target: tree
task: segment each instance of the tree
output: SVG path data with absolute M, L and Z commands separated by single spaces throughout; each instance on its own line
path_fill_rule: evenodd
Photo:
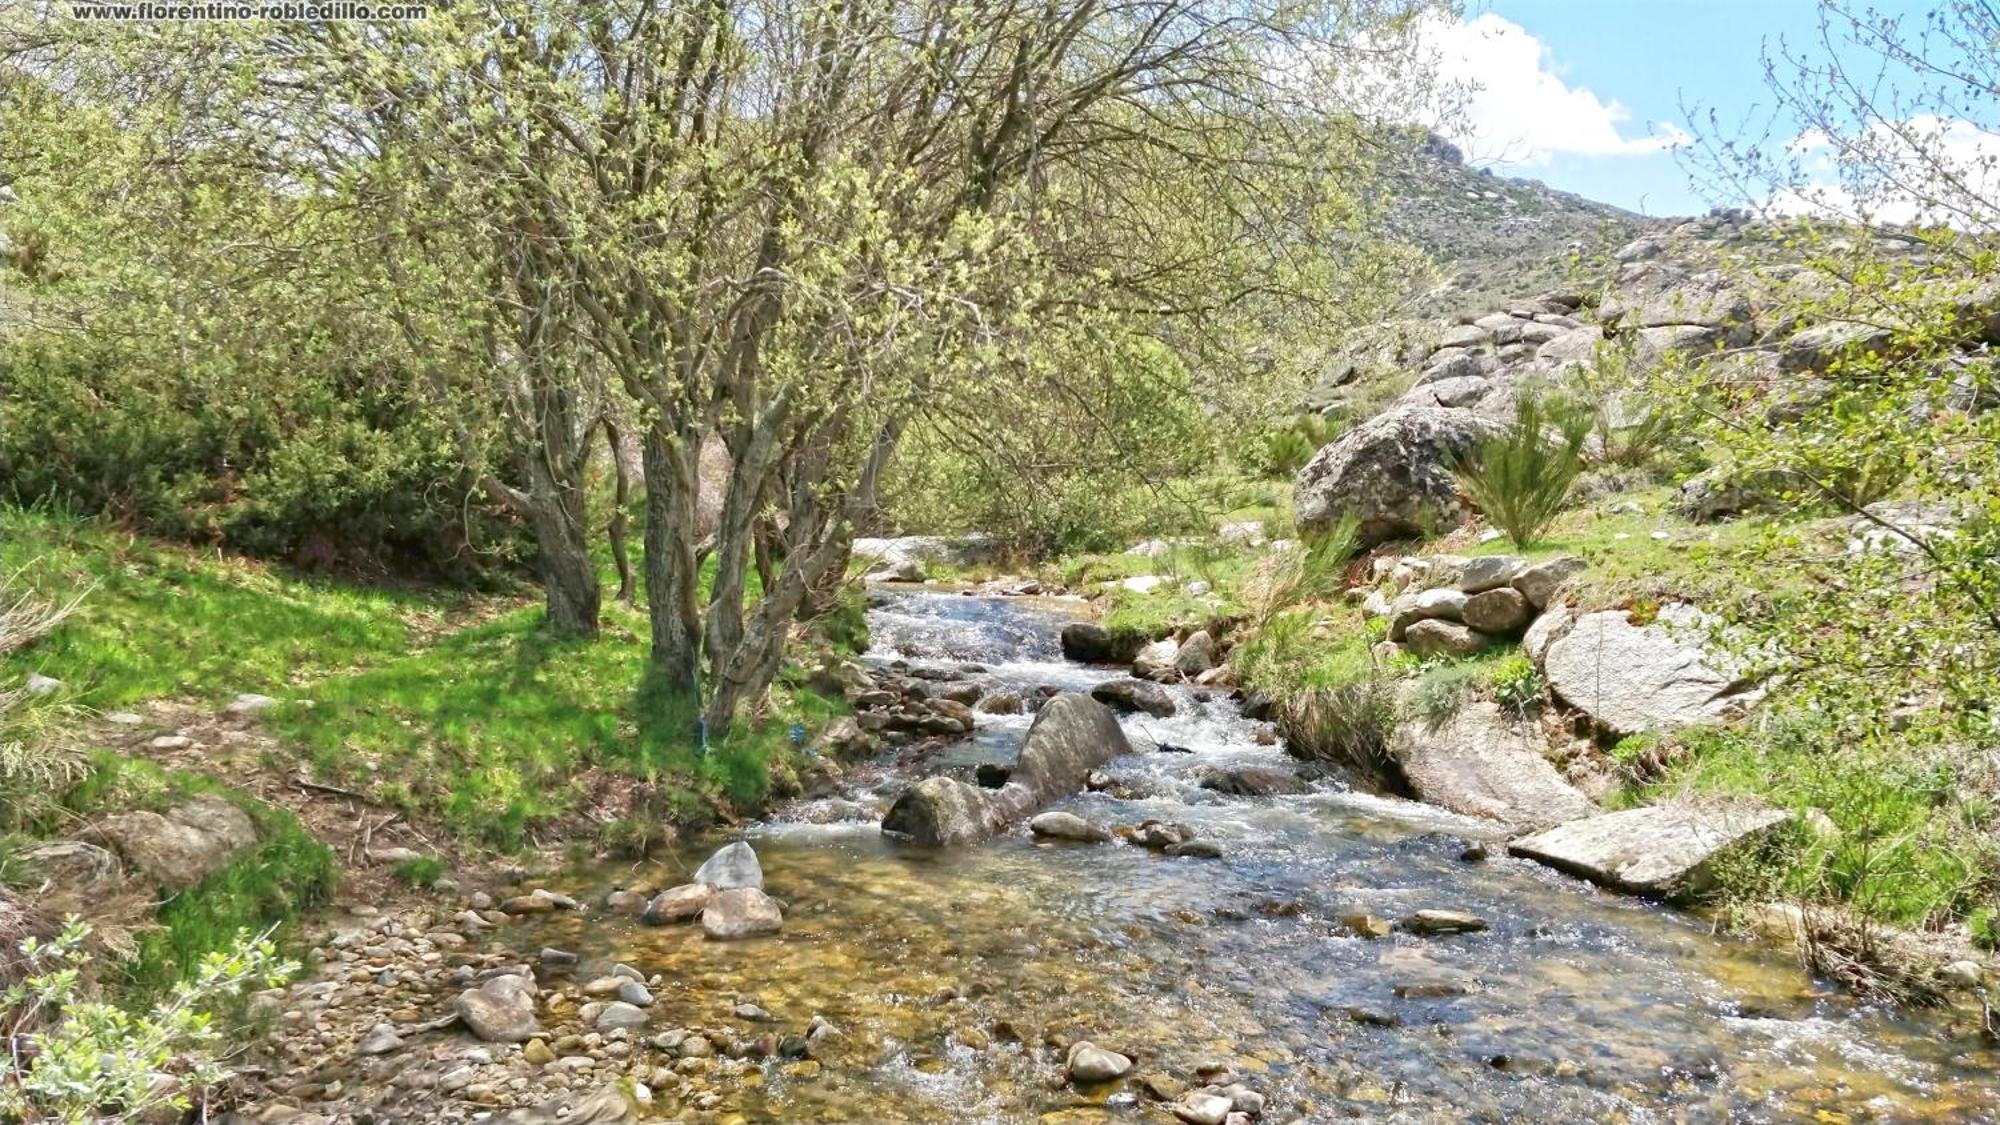
M 213 143 L 249 146 L 278 189 L 314 201 L 381 250 L 409 348 L 468 378 L 472 419 L 502 413 L 528 468 L 544 557 L 574 558 L 580 520 L 569 482 L 593 422 L 588 387 L 615 385 L 643 452 L 645 575 L 654 675 L 675 693 L 700 698 L 709 727 L 725 728 L 775 677 L 792 627 L 842 578 L 854 526 L 877 510 L 881 484 L 907 431 L 995 382 L 1062 384 L 1054 358 L 1088 356 L 1093 341 L 1161 340 L 1179 355 L 1196 401 L 1212 405 L 1298 364 L 1244 346 L 1249 331 L 1283 322 L 1301 339 L 1347 304 L 1328 287 L 1330 252 L 1354 245 L 1348 190 L 1360 122 L 1331 97 L 1344 67 L 1362 55 L 1371 67 L 1408 44 L 1417 2 L 1127 0 L 1038 5 L 1011 0 L 697 0 L 490 2 L 445 6 L 418 23 L 198 27 L 124 41 L 115 69 L 152 68 L 229 97 L 179 97 L 177 107 L 207 118 Z M 701 533 L 702 451 L 719 441 L 731 467 L 710 534 Z

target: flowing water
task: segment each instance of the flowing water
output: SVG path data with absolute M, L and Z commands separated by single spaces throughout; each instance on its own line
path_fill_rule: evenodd
M 1223 846 L 1223 860 L 1176 858 L 1122 845 L 1034 844 L 1023 830 L 978 848 L 929 853 L 885 841 L 876 825 L 888 800 L 915 775 L 1011 758 L 1031 718 L 981 714 L 975 736 L 912 767 L 859 769 L 850 793 L 789 808 L 748 833 L 763 860 L 767 889 L 789 904 L 780 938 L 732 945 L 703 942 L 698 927 L 652 928 L 598 918 L 551 935 L 592 957 L 617 957 L 665 978 L 663 1018 L 716 1021 L 741 999 L 758 1003 L 794 1029 L 817 1013 L 844 1029 L 848 1058 L 807 1079 L 776 1062 L 727 1109 L 748 1121 L 1166 1121 L 1129 1083 L 1081 1093 L 1062 1084 L 1053 1043 L 1079 1034 L 1138 1058 L 1138 1069 L 1189 1078 L 1201 1063 L 1224 1062 L 1272 1100 L 1266 1120 L 2000 1120 L 1997 1061 L 1948 1016 L 1911 1017 L 1859 1003 L 1766 947 L 1716 934 L 1696 916 L 1609 894 L 1521 860 L 1460 861 L 1463 842 L 1490 830 L 1445 812 L 1324 782 L 1309 795 L 1226 798 L 1193 784 L 1204 765 L 1285 762 L 1228 703 L 1176 687 L 1179 715 L 1125 720 L 1137 752 L 1107 767 L 1138 800 L 1083 794 L 1059 805 L 1106 825 L 1177 819 Z M 972 678 L 1019 689 L 1084 689 L 1117 673 L 1062 662 L 1055 635 L 1074 604 L 925 592 L 878 594 L 870 659 L 926 667 L 981 666 Z M 1355 938 L 1338 921 L 1360 911 L 1392 919 L 1426 906 L 1468 911 L 1492 922 L 1490 933 L 1447 937 Z M 596 882 L 678 881 L 707 851 L 681 855 L 663 871 L 599 870 Z

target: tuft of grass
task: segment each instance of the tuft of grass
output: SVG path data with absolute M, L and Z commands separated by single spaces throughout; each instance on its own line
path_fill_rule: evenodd
M 1929 744 L 1905 734 L 1880 740 L 1840 729 L 1837 719 L 1795 712 L 1776 712 L 1751 726 L 1681 732 L 1686 751 L 1660 763 L 1659 777 L 1640 791 L 1649 796 L 1685 791 L 1754 797 L 1832 829 L 1798 831 L 1792 846 L 1735 872 L 1733 897 L 1844 904 L 1866 919 L 1919 929 L 1966 922 L 2000 903 L 2000 781 L 1990 765 L 1969 757 L 1947 742 Z
M 1531 548 L 1569 501 L 1573 486 L 1583 467 L 1582 451 L 1590 435 L 1591 417 L 1559 396 L 1524 388 L 1518 395 L 1514 420 L 1506 430 L 1481 442 L 1453 468 L 1462 487 L 1486 518 L 1504 530 L 1518 548 Z
M 421 856 L 398 863 L 393 870 L 394 876 L 411 888 L 424 889 L 432 887 L 447 873 L 448 867 L 444 861 L 434 856 Z

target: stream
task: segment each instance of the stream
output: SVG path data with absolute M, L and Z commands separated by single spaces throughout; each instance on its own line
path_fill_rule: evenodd
M 1467 841 L 1492 837 L 1490 825 L 1324 780 L 1304 795 L 1259 798 L 1225 797 L 1195 784 L 1204 766 L 1292 764 L 1225 698 L 1174 685 L 1179 714 L 1123 720 L 1137 752 L 1106 766 L 1128 799 L 1084 793 L 1055 805 L 1110 827 L 1153 818 L 1179 820 L 1222 847 L 1222 860 L 1169 857 L 1129 845 L 1034 843 L 1023 826 L 983 847 L 923 852 L 884 838 L 877 824 L 890 799 L 917 775 L 1010 760 L 1033 716 L 980 714 L 973 735 L 907 768 L 886 760 L 853 770 L 849 792 L 784 808 L 746 833 L 761 857 L 768 890 L 788 904 L 782 935 L 749 943 L 705 943 L 699 929 L 558 916 L 543 924 L 552 943 L 662 974 L 664 1010 L 712 1011 L 718 1002 L 753 1001 L 790 1025 L 819 1014 L 842 1028 L 851 1059 L 805 1079 L 772 1064 L 732 1107 L 748 1121 L 968 1122 L 1170 1120 L 1132 1078 L 1089 1092 L 1061 1083 L 1058 1043 L 1080 1035 L 1137 1059 L 1136 1071 L 1190 1079 L 1203 1064 L 1225 1066 L 1271 1100 L 1263 1120 L 2000 1120 L 1995 1060 L 1942 1018 L 1873 1007 L 1803 973 L 1787 953 L 1716 933 L 1702 917 L 1607 893 L 1520 859 L 1461 860 Z M 996 688 L 1082 690 L 1123 672 L 1065 663 L 1056 636 L 1079 604 L 899 589 L 876 591 L 869 662 L 959 669 Z M 1394 920 L 1423 907 L 1471 912 L 1492 923 L 1489 933 L 1362 939 L 1340 924 L 1358 911 Z M 676 882 L 717 840 L 664 859 L 665 872 L 619 866 L 582 873 L 593 892 L 636 878 Z

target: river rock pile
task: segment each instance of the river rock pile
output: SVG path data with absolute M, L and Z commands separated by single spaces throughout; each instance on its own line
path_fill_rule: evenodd
M 1509 554 L 1467 558 L 1455 556 L 1377 558 L 1372 574 L 1378 584 L 1362 604 L 1365 614 L 1388 620 L 1388 638 L 1382 651 L 1385 656 L 1406 650 L 1418 656 L 1468 656 L 1498 639 L 1522 636 L 1550 604 L 1560 586 L 1585 568 L 1582 560 L 1567 556 L 1536 563 Z

